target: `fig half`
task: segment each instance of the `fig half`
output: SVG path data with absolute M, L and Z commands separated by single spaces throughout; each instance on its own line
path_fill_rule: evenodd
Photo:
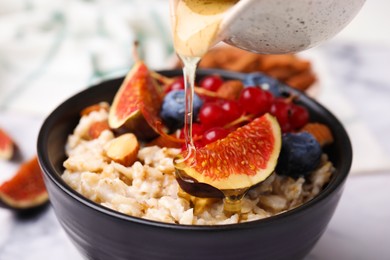
M 138 60 L 127 75 L 115 96 L 109 112 L 109 127 L 120 132 L 122 128 L 127 132 L 132 132 L 139 138 L 142 140 L 149 140 L 159 135 L 149 123 L 147 119 L 157 116 L 162 104 L 162 93 L 157 83 L 151 75 L 146 65 L 142 62 Z
M 48 201 L 48 195 L 43 179 L 41 170 L 36 157 L 22 164 L 15 176 L 11 179 L 3 183 L 0 187 L 0 200 L 8 206 L 12 208 L 19 209 L 27 209 L 34 208 L 40 206 L 44 204 Z
M 176 172 L 179 176 L 185 174 L 195 180 L 196 185 L 203 184 L 207 184 L 222 191 L 227 190 L 247 189 L 259 183 L 264 180 L 274 171 L 281 148 L 281 131 L 277 120 L 268 113 L 260 117 L 230 133 L 228 136 L 198 149 L 194 152 L 188 154 L 188 150 L 182 152 L 175 161 Z M 189 191 L 188 187 L 182 187 L 184 190 Z

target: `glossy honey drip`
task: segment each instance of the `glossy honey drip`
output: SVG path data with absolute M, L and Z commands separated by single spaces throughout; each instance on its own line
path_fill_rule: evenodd
M 234 214 L 239 213 L 241 212 L 242 204 L 242 200 L 243 198 L 246 194 L 249 188 L 248 188 L 243 189 L 227 190 L 222 191 L 225 197 L 224 200 L 224 211 L 226 215 L 230 216 Z
M 199 63 L 200 59 L 199 57 L 180 57 L 184 65 L 183 69 L 183 73 L 185 81 L 185 109 L 184 130 L 184 134 L 187 148 L 189 152 L 188 154 L 189 156 L 195 151 L 195 147 L 193 143 L 192 134 L 193 110 L 193 101 L 195 82 L 195 77 L 197 64 Z
M 218 40 L 217 37 L 219 26 L 225 12 L 237 2 L 237 0 L 171 0 L 173 36 L 175 49 L 184 65 L 183 69 L 183 73 L 185 80 L 185 109 L 184 132 L 185 139 L 188 152 L 186 158 L 175 158 L 175 166 L 180 162 L 187 160 L 196 150 L 192 138 L 193 102 L 196 68 L 203 55 L 207 52 L 209 48 L 216 44 Z M 247 189 L 238 189 L 236 190 L 222 191 L 224 195 L 224 206 L 225 214 L 229 216 L 241 212 L 242 197 L 246 194 Z M 192 183 L 183 170 L 176 167 L 176 173 L 181 180 L 188 183 Z

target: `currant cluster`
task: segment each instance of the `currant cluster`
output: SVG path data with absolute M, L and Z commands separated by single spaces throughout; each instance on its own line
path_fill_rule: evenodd
M 202 78 L 197 85 L 205 91 L 195 95 L 194 100 L 194 111 L 193 136 L 196 146 L 200 147 L 225 137 L 233 130 L 245 123 L 249 120 L 267 113 L 274 115 L 277 118 L 283 133 L 292 132 L 301 128 L 309 121 L 309 114 L 306 108 L 295 103 L 293 98 L 280 96 L 276 90 L 279 83 L 275 80 L 263 81 L 248 74 L 248 79 L 242 81 L 244 86 L 236 99 L 227 99 L 221 98 L 217 95 L 211 95 L 206 93 L 217 93 L 225 82 L 219 75 L 212 75 Z M 179 111 L 184 111 L 184 81 L 182 77 L 178 77 L 170 84 L 165 89 L 166 95 L 163 103 L 163 107 L 160 114 L 166 125 L 183 127 L 183 113 L 176 113 Z M 181 130 L 180 138 L 184 137 L 183 130 Z M 170 129 L 173 131 L 177 129 Z

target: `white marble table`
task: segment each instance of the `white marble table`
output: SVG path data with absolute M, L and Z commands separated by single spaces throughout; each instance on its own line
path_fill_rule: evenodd
M 0 2 L 0 94 L 0 125 L 10 131 L 23 152 L 23 157 L 27 159 L 35 154 L 35 140 L 42 120 L 59 102 L 94 82 L 124 74 L 131 63 L 129 45 L 135 36 L 143 38 L 145 58 L 155 69 L 164 66 L 172 50 L 167 35 L 169 28 L 165 11 L 166 3 L 161 0 L 149 0 L 150 6 L 140 0 L 126 1 L 120 0 L 106 1 L 60 1 L 38 0 L 15 1 L 8 0 Z M 390 24 L 390 17 L 387 12 L 390 2 L 386 0 L 376 0 L 367 2 L 367 7 L 346 32 L 341 34 L 334 40 L 322 46 L 301 54 L 312 61 L 320 80 L 314 96 L 340 118 L 351 136 L 354 152 L 354 162 L 342 199 L 326 232 L 306 259 L 311 260 L 339 259 L 343 260 L 390 259 L 390 140 L 389 136 L 390 130 L 390 34 L 375 30 L 385 24 Z M 46 211 L 34 218 L 25 219 L 17 218 L 12 212 L 0 209 L 0 260 L 82 259 L 58 224 L 52 209 L 48 207 Z M 0 162 L 0 182 L 12 176 L 19 165 Z M 136 4 L 137 10 L 131 9 Z

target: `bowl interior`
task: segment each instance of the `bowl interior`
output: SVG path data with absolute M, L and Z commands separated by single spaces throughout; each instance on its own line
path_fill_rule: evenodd
M 45 175 L 50 181 L 54 182 L 57 187 L 80 202 L 88 205 L 100 211 L 122 219 L 146 223 L 156 224 L 154 221 L 142 220 L 113 211 L 88 200 L 73 190 L 62 180 L 61 176 L 64 170 L 63 163 L 66 159 L 65 150 L 65 145 L 68 135 L 72 133 L 80 118 L 79 114 L 82 109 L 88 106 L 104 101 L 111 103 L 115 94 L 124 79 L 120 78 L 103 82 L 95 86 L 88 88 L 65 101 L 56 108 L 47 118 L 41 128 L 38 138 L 38 155 L 40 163 Z M 325 150 L 336 169 L 336 171 L 330 182 L 321 193 L 312 200 L 297 208 L 282 214 L 254 222 L 263 222 L 269 219 L 273 219 L 281 218 L 285 215 L 289 215 L 314 203 L 319 203 L 321 199 L 329 195 L 335 189 L 343 183 L 349 172 L 352 160 L 352 154 L 351 143 L 345 130 L 339 121 L 324 107 L 298 90 L 285 86 L 286 90 L 298 96 L 298 103 L 303 105 L 308 108 L 310 115 L 312 121 L 323 123 L 329 126 L 334 136 L 335 141 L 332 145 L 328 146 Z M 218 74 L 227 79 L 243 79 L 245 74 L 210 69 L 208 70 L 199 70 L 197 74 L 198 79 L 206 75 L 213 74 Z M 177 76 L 182 74 L 181 70 L 160 71 L 160 73 L 168 77 Z M 165 225 L 173 226 L 171 223 Z M 234 224 L 238 226 L 242 224 Z M 161 225 L 165 224 L 157 223 Z

